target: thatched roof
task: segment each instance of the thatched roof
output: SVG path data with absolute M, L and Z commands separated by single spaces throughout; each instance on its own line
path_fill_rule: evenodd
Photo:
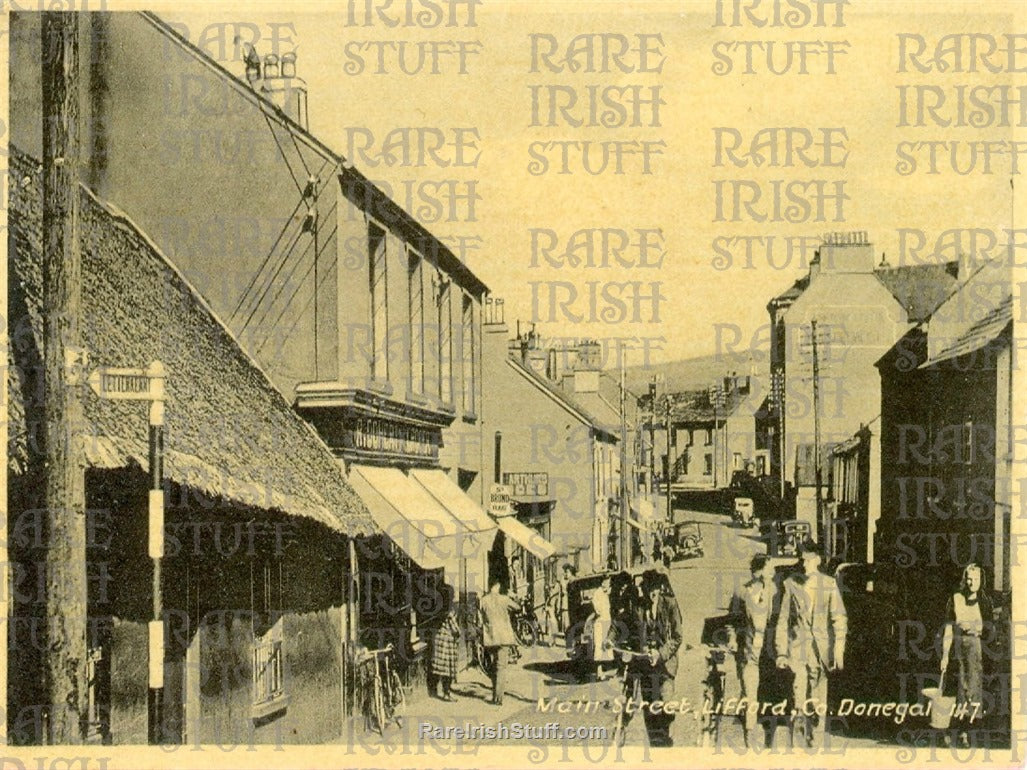
M 369 512 L 348 484 L 340 465 L 313 429 L 293 411 L 287 401 L 166 257 L 126 216 L 81 189 L 82 308 L 81 335 L 91 366 L 142 366 L 159 359 L 166 369 L 165 477 L 229 503 L 309 517 L 337 531 L 355 535 L 376 531 Z M 28 442 L 40 434 L 39 403 L 31 392 L 39 377 L 41 261 L 41 180 L 39 163 L 11 149 L 9 288 L 12 337 L 8 372 L 9 462 L 12 473 L 24 472 L 28 459 Z M 101 468 L 147 467 L 148 425 L 146 402 L 101 400 L 84 384 L 81 391 L 85 422 L 81 432 L 88 466 Z

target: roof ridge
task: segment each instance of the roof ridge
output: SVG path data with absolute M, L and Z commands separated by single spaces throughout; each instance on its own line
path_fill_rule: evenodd
M 517 371 L 524 375 L 570 411 L 582 422 L 607 434 L 613 436 L 614 434 L 605 427 L 602 422 L 567 394 L 541 377 L 537 373 L 514 358 L 508 356 L 505 361 Z

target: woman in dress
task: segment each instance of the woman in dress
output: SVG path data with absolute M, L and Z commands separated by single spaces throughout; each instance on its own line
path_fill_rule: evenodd
M 941 680 L 944 688 L 949 661 L 954 657 L 957 666 L 956 695 L 957 707 L 965 707 L 965 716 L 959 720 L 963 727 L 959 735 L 960 744 L 966 747 L 969 743 L 966 725 L 973 722 L 979 723 L 983 699 L 983 671 L 982 636 L 993 619 L 993 605 L 983 589 L 983 571 L 980 565 L 971 562 L 963 571 L 959 590 L 950 597 L 947 609 L 947 620 L 943 630 L 941 657 Z
M 595 589 L 592 595 L 593 617 L 593 659 L 597 666 L 596 675 L 599 680 L 605 677 L 604 664 L 608 664 L 613 668 L 613 648 L 609 638 L 612 623 L 610 594 L 611 586 L 610 577 L 606 576 L 600 586 Z
M 447 585 L 443 594 L 443 620 L 434 634 L 431 668 L 434 679 L 441 688 L 440 700 L 453 701 L 451 686 L 457 675 L 459 641 L 461 636 L 453 599 L 453 589 Z M 437 694 L 436 687 L 433 687 L 433 695 Z

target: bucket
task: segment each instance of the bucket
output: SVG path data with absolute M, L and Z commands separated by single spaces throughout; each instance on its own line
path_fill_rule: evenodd
M 951 717 L 955 702 L 955 696 L 945 696 L 941 686 L 921 689 L 922 696 L 930 703 L 930 728 L 944 730 L 949 728 Z

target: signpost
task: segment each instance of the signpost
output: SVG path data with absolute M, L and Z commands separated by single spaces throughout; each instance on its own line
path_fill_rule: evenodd
M 489 501 L 489 513 L 496 518 L 500 518 L 512 515 L 513 511 L 512 504 L 512 489 L 510 485 L 505 484 L 493 483 L 490 488 Z
M 164 550 L 163 440 L 165 388 L 164 368 L 160 361 L 155 361 L 145 368 L 98 367 L 88 378 L 88 384 L 99 397 L 104 399 L 149 401 L 149 455 L 150 487 L 148 506 L 148 553 L 153 562 L 152 603 L 152 619 L 148 625 L 148 681 L 148 741 L 152 746 L 161 743 L 163 718 L 164 656 L 165 636 L 162 603 L 162 561 Z

